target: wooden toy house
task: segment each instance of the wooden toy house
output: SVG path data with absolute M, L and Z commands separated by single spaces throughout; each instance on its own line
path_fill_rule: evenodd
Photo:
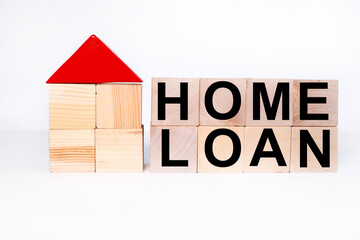
M 143 172 L 143 130 L 141 113 L 142 101 L 142 80 L 96 36 L 92 35 L 80 47 L 50 78 L 47 82 L 49 86 L 49 117 L 50 129 L 49 138 L 50 172 Z

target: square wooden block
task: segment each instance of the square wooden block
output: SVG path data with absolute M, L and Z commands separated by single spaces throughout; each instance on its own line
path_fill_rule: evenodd
M 151 124 L 155 126 L 157 125 L 176 126 L 195 126 L 199 125 L 199 79 L 195 78 L 152 78 L 152 95 Z
M 139 129 L 96 129 L 96 172 L 143 172 L 144 163 L 143 140 L 143 129 L 141 128 Z
M 247 89 L 246 120 L 246 126 L 292 126 L 293 122 L 293 81 L 290 79 L 249 79 Z M 282 104 L 284 100 L 285 104 Z
M 292 139 L 291 162 L 291 172 L 336 172 L 338 163 L 338 132 L 337 127 L 292 127 Z
M 50 163 L 50 172 L 95 172 L 95 141 L 94 130 L 50 130 L 49 135 L 49 141 L 50 147 L 49 151 Z
M 200 125 L 207 126 L 221 125 L 224 126 L 245 126 L 246 118 L 245 119 L 246 105 L 246 91 L 247 79 L 200 79 Z
M 49 111 L 50 129 L 95 129 L 95 84 L 49 84 Z
M 112 129 L 117 128 L 135 128 L 139 129 L 142 125 L 142 117 L 141 113 L 142 101 L 142 84 L 97 84 L 96 87 L 96 124 L 97 128 L 108 128 Z
M 197 166 L 197 127 L 186 127 L 164 126 L 160 126 L 156 127 L 152 126 L 150 135 L 151 139 L 150 160 L 150 164 L 151 172 L 163 172 L 195 173 Z
M 338 122 L 338 80 L 294 80 L 294 119 L 293 126 L 337 126 Z
M 245 148 L 244 127 L 220 127 L 200 126 L 198 129 L 198 172 L 243 172 L 243 163 Z
M 245 127 L 245 149 L 244 168 L 244 172 L 269 172 L 288 173 L 290 169 L 291 133 L 291 127 L 271 127 L 267 128 L 257 127 Z

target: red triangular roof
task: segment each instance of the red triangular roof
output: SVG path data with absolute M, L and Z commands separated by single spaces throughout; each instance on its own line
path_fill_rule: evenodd
M 91 35 L 69 59 L 50 77 L 46 83 L 95 83 L 118 82 L 142 82 L 142 80 L 119 58 L 98 38 L 94 35 Z

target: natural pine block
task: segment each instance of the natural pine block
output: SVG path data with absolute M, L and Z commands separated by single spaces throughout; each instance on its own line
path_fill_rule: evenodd
M 142 100 L 141 102 L 142 88 L 142 84 L 97 84 L 96 87 L 96 124 L 97 128 L 134 128 L 138 129 L 141 128 L 142 123 L 141 112 Z
M 144 163 L 143 159 L 144 155 L 143 148 L 143 127 L 138 129 L 96 129 L 96 172 L 143 172 Z
M 337 172 L 338 152 L 338 134 L 337 127 L 292 127 L 292 139 L 291 162 L 291 172 Z
M 245 148 L 244 127 L 222 127 L 200 126 L 198 129 L 198 172 L 243 172 L 243 163 Z
M 49 111 L 50 125 L 50 129 L 95 129 L 95 84 L 50 84 L 49 89 L 49 96 L 50 106 Z
M 151 131 L 150 135 L 151 139 L 150 160 L 150 164 L 151 172 L 168 172 L 195 173 L 197 165 L 197 127 L 162 126 L 155 127 L 151 125 Z
M 200 125 L 207 126 L 221 125 L 224 126 L 245 126 L 246 96 L 246 89 L 247 79 L 200 79 Z
M 152 95 L 151 124 L 154 125 L 179 126 L 185 125 L 195 126 L 199 125 L 199 79 L 195 78 L 152 78 Z
M 292 126 L 293 122 L 293 81 L 290 79 L 249 79 L 247 89 L 246 120 L 246 126 Z
M 49 151 L 50 157 L 50 172 L 95 172 L 95 141 L 94 130 L 50 130 L 49 135 L 49 139 L 50 147 Z
M 271 127 L 267 128 L 257 127 L 245 127 L 245 149 L 244 168 L 244 172 L 285 172 L 289 172 L 290 168 L 291 127 Z M 256 156 L 263 156 L 257 159 Z M 272 151 L 276 154 L 271 154 Z M 257 151 L 259 155 L 255 154 Z
M 338 80 L 294 80 L 294 119 L 293 126 L 337 126 L 338 122 Z

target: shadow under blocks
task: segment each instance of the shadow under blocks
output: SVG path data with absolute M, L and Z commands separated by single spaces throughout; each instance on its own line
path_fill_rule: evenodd
M 230 79 L 184 78 L 152 78 L 151 136 L 150 165 L 151 172 L 185 172 L 191 173 L 200 172 L 275 172 L 283 173 L 296 172 L 337 172 L 338 144 L 337 128 L 338 122 L 338 80 L 257 79 L 235 78 Z

